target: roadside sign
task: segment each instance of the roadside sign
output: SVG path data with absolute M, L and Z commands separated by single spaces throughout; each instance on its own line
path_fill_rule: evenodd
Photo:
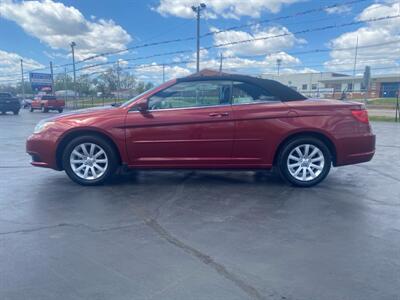
M 52 78 L 51 74 L 41 73 L 30 73 L 30 80 L 31 86 L 33 91 L 39 92 L 41 91 L 52 92 Z

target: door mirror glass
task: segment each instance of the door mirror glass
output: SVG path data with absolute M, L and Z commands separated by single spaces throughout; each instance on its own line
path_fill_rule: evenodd
M 138 111 L 143 113 L 148 111 L 148 104 L 147 100 L 143 100 L 145 101 L 141 101 L 135 105 L 134 104 L 133 110 Z

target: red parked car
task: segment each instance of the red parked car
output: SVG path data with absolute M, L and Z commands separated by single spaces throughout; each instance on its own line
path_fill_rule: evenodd
M 285 180 L 297 186 L 308 187 L 321 182 L 327 175 L 331 167 L 365 162 L 372 159 L 375 149 L 375 137 L 371 130 L 364 104 L 334 100 L 308 99 L 295 91 L 275 81 L 230 74 L 217 76 L 194 76 L 173 80 L 138 96 L 120 106 L 79 111 L 41 121 L 27 141 L 27 152 L 32 156 L 32 165 L 66 171 L 71 180 L 84 185 L 93 185 L 102 183 L 113 175 L 117 168 L 121 166 L 138 169 L 175 169 L 179 168 L 202 169 L 269 169 L 276 167 Z
M 40 110 L 45 113 L 49 112 L 51 110 L 55 110 L 59 112 L 60 113 L 62 113 L 65 106 L 65 101 L 61 99 L 57 99 L 57 97 L 56 96 L 48 95 L 40 95 L 35 97 L 30 106 L 30 111 L 32 112 L 35 110 Z

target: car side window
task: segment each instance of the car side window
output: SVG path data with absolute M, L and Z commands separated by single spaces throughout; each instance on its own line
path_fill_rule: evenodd
M 233 82 L 232 93 L 232 104 L 243 104 L 254 103 L 275 101 L 279 101 L 279 99 L 273 95 L 269 93 L 260 87 L 255 85 L 243 82 Z
M 148 106 L 150 110 L 183 108 L 202 107 L 221 105 L 226 105 L 230 104 L 231 82 L 229 81 L 202 81 L 184 82 L 178 83 L 157 93 L 149 98 Z

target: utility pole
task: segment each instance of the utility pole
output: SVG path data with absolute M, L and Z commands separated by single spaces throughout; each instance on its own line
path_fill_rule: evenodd
M 355 83 L 356 69 L 357 63 L 358 47 L 358 41 L 359 43 L 358 34 L 357 36 L 356 43 L 355 53 L 354 62 L 353 73 L 352 90 L 353 93 L 352 94 L 353 96 L 355 88 Z
M 276 61 L 277 67 L 277 74 L 279 78 L 280 75 L 280 68 L 282 63 L 282 59 L 278 58 Z
M 164 84 L 165 81 L 165 65 L 163 62 L 162 67 L 162 78 Z
M 70 46 L 71 46 L 72 53 L 73 67 L 73 77 L 74 95 L 74 108 L 78 107 L 77 106 L 77 98 L 76 81 L 76 76 L 75 59 L 75 52 L 74 48 L 76 45 L 76 43 L 75 42 L 71 42 Z
M 20 60 L 21 70 L 21 77 L 22 87 L 22 91 L 23 99 L 25 99 L 25 91 L 24 76 L 23 61 L 23 59 Z
M 205 9 L 206 8 L 206 4 L 202 3 L 200 5 L 196 6 L 192 6 L 192 10 L 196 13 L 197 19 L 197 54 L 196 69 L 198 73 L 200 70 L 200 16 L 201 10 Z
M 221 51 L 220 56 L 220 61 L 219 72 L 222 73 L 223 59 L 223 55 Z
M 117 78 L 118 82 L 117 91 L 117 96 L 119 102 L 120 85 L 120 61 L 118 58 L 117 63 Z M 116 99 L 115 102 L 113 103 L 116 103 Z
M 53 69 L 53 65 L 51 60 L 50 62 L 50 68 L 51 76 L 52 84 L 51 89 L 52 87 L 52 91 L 53 95 L 55 93 L 54 88 L 54 79 L 53 75 L 54 77 Z
M 64 99 L 67 104 L 67 95 L 68 97 L 67 90 L 67 69 L 65 66 L 64 71 L 64 87 L 65 99 Z

